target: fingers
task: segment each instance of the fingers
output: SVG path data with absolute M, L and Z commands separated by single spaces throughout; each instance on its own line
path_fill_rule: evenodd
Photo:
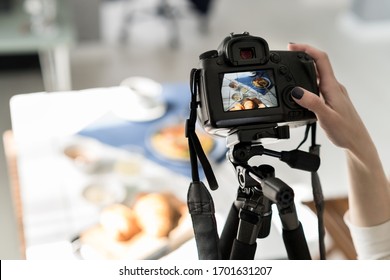
M 309 45 L 303 44 L 289 44 L 288 46 L 289 50 L 296 51 L 301 51 L 306 53 L 310 55 L 314 60 L 316 64 L 319 74 L 324 78 L 335 79 L 335 78 L 331 64 L 329 59 L 327 53 L 324 52 L 313 47 Z
M 325 116 L 330 113 L 329 111 L 330 109 L 325 103 L 323 99 L 322 99 L 317 95 L 300 87 L 296 87 L 291 91 L 291 95 L 296 103 L 305 108 L 315 113 L 316 114 L 318 119 L 321 119 L 322 116 Z
M 332 66 L 329 59 L 328 55 L 324 52 L 309 45 L 303 44 L 290 44 L 288 45 L 288 49 L 294 51 L 301 51 L 306 53 L 312 57 L 315 62 L 318 73 L 320 80 L 321 85 L 323 86 L 322 90 L 323 94 L 327 95 L 329 91 L 332 95 L 333 90 L 338 87 L 338 82 L 335 77 Z

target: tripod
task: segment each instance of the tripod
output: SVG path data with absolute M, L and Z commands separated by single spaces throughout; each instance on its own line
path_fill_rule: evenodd
M 294 192 L 286 183 L 275 177 L 275 170 L 271 165 L 249 166 L 248 161 L 254 156 L 267 155 L 278 158 L 293 168 L 312 172 L 313 193 L 321 202 L 321 194 L 317 173 L 321 160 L 315 150 L 317 145 L 313 145 L 311 154 L 297 149 L 290 151 L 277 152 L 264 148 L 261 144 L 262 138 L 289 139 L 289 126 L 253 126 L 239 127 L 227 137 L 228 157 L 235 169 L 240 186 L 238 190 L 237 197 L 230 210 L 220 238 L 217 233 L 217 227 L 214 214 L 214 206 L 212 198 L 206 187 L 199 179 L 196 158 L 200 160 L 211 190 L 216 190 L 218 186 L 211 168 L 197 138 L 193 128 L 187 123 L 191 161 L 193 180 L 188 191 L 188 206 L 192 219 L 199 259 L 254 259 L 257 245 L 256 238 L 264 238 L 269 235 L 272 215 L 272 205 L 276 203 L 283 228 L 283 238 L 289 259 L 311 259 L 303 229 L 296 212 L 294 201 Z M 323 228 L 322 217 L 319 221 L 320 241 L 320 251 L 324 251 L 322 242 Z M 318 213 L 321 213 L 322 203 L 319 204 Z
M 231 208 L 229 213 L 219 241 L 219 248 L 222 259 L 237 259 L 244 260 L 254 259 L 257 245 L 256 238 L 266 238 L 270 232 L 272 213 L 272 204 L 276 204 L 282 224 L 283 232 L 283 239 L 289 259 L 311 259 L 310 254 L 302 226 L 298 218 L 294 202 L 294 192 L 288 185 L 281 180 L 275 177 L 275 171 L 273 167 L 269 165 L 251 166 L 247 163 L 253 156 L 266 154 L 281 157 L 281 154 L 267 149 L 257 143 L 236 141 L 241 138 L 248 139 L 253 139 L 253 131 L 246 130 L 240 134 L 234 136 L 235 141 L 232 141 L 231 136 L 227 140 L 230 149 L 228 155 L 229 160 L 234 166 L 239 184 L 237 198 Z M 305 156 L 305 165 L 308 164 L 308 155 L 300 154 Z M 299 162 L 298 157 L 295 162 Z M 258 134 L 258 130 L 254 133 Z

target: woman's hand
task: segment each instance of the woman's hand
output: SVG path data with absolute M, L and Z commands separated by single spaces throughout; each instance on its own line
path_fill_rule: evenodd
M 291 94 L 295 101 L 300 105 L 310 110 L 316 114 L 320 125 L 327 135 L 330 140 L 336 145 L 349 150 L 355 154 L 359 154 L 359 150 L 363 148 L 365 144 L 370 138 L 369 134 L 348 95 L 346 88 L 337 81 L 327 54 L 308 45 L 298 44 L 289 44 L 288 49 L 294 51 L 302 51 L 307 53 L 314 59 L 318 75 L 319 83 L 320 97 L 302 88 L 294 88 Z
M 336 145 L 346 149 L 349 176 L 350 180 L 349 193 L 349 215 L 351 223 L 358 226 L 371 226 L 380 224 L 390 219 L 390 188 L 379 155 L 368 131 L 352 103 L 344 86 L 337 81 L 327 54 L 308 45 L 298 44 L 289 44 L 288 49 L 294 51 L 302 51 L 308 54 L 314 59 L 317 71 L 319 84 L 320 96 L 299 87 L 294 88 L 291 93 L 292 96 L 297 103 L 315 113 L 320 125 L 327 135 L 330 140 Z

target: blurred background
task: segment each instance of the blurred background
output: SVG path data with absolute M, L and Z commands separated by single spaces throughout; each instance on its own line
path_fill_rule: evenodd
M 390 148 L 388 144 L 389 133 L 387 121 L 389 117 L 388 105 L 390 100 L 388 85 L 388 76 L 390 72 L 390 3 L 384 0 L 298 0 L 294 1 L 284 0 L 267 1 L 263 0 L 164 0 L 0 0 L 0 134 L 12 129 L 9 103 L 12 96 L 34 92 L 81 90 L 92 88 L 118 86 L 126 77 L 137 76 L 148 77 L 161 84 L 188 84 L 190 69 L 197 66 L 199 54 L 216 48 L 229 32 L 239 33 L 246 32 L 265 38 L 272 50 L 284 50 L 289 42 L 304 42 L 324 50 L 329 54 L 337 77 L 349 90 L 351 97 L 377 144 L 386 169 L 390 170 Z M 0 153 L 0 253 L 0 259 L 16 259 L 23 258 L 20 252 L 20 244 L 5 153 L 2 139 Z M 330 198 L 344 195 L 348 181 L 342 151 L 334 147 L 319 130 L 319 141 L 322 146 L 322 164 L 320 172 L 325 195 Z M 293 184 L 302 184 L 298 174 L 286 169 L 280 173 Z

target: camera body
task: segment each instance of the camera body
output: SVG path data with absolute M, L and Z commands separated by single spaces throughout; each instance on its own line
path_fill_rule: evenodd
M 290 95 L 291 90 L 298 85 L 314 93 L 318 94 L 317 76 L 313 59 L 307 53 L 290 51 L 270 51 L 267 43 L 263 38 L 252 36 L 246 33 L 240 34 L 232 34 L 224 39 L 217 50 L 208 51 L 200 55 L 200 61 L 199 78 L 194 80 L 198 89 L 198 100 L 200 104 L 199 117 L 203 126 L 207 132 L 221 136 L 227 136 L 235 131 L 258 125 L 264 126 L 271 125 L 286 125 L 293 127 L 304 125 L 316 121 L 315 114 L 295 103 Z

